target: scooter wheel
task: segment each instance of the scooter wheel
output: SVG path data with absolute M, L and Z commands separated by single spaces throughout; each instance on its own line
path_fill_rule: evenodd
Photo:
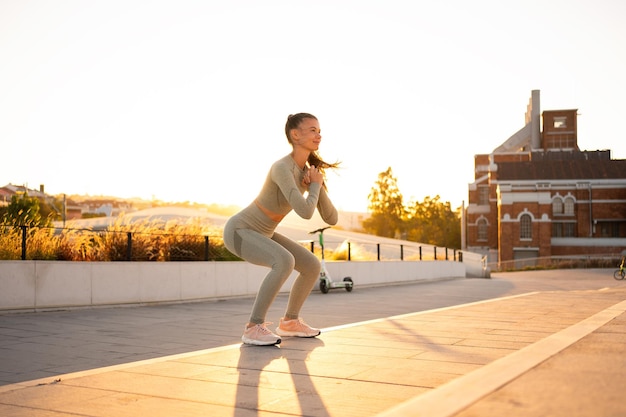
M 321 280 L 319 286 L 320 291 L 325 294 L 329 292 L 329 288 L 328 284 L 325 280 Z
M 345 277 L 343 280 L 346 284 L 345 288 L 347 292 L 351 292 L 353 288 L 353 282 L 351 278 L 349 277 Z

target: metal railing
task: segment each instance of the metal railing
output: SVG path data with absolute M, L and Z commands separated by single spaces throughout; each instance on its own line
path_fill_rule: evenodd
M 582 255 L 560 256 L 540 257 L 494 262 L 490 262 L 487 264 L 491 271 L 496 272 L 542 269 L 563 269 L 586 268 L 609 268 L 619 264 L 622 255 L 617 253 L 606 253 L 604 254 L 590 254 Z
M 33 226 L 16 226 L 0 225 L 0 260 L 50 260 L 83 261 L 215 261 L 240 260 L 224 247 L 221 234 L 200 234 L 170 233 L 158 230 L 146 231 L 99 230 Z M 326 239 L 325 259 L 354 261 L 371 260 L 381 261 L 396 260 L 418 261 L 430 260 L 463 261 L 463 254 L 460 250 L 402 241 L 398 244 L 351 241 L 334 241 Z M 299 242 L 309 247 L 313 253 L 320 253 L 321 247 L 312 240 Z
M 335 248 L 329 251 L 333 260 L 374 260 L 378 261 L 395 260 L 449 260 L 462 262 L 462 251 L 455 249 L 415 243 L 399 243 L 395 244 L 387 243 L 377 243 L 353 241 L 345 240 L 341 241 L 326 239 L 326 248 L 334 244 Z M 314 240 L 308 242 L 312 253 L 321 250 Z
M 194 261 L 233 260 L 233 256 L 225 251 L 221 242 L 221 236 L 177 233 L 99 230 L 32 226 L 11 226 L 1 225 L 0 230 L 0 260 L 28 260 L 109 261 Z

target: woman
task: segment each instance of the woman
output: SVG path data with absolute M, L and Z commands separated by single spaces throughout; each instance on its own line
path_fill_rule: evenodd
M 336 225 L 338 218 L 337 211 L 328 197 L 324 183 L 324 168 L 337 168 L 337 163 L 331 164 L 323 161 L 317 153 L 321 139 L 321 132 L 317 118 L 309 113 L 299 113 L 288 117 L 285 127 L 286 136 L 293 149 L 291 153 L 278 160 L 272 165 L 261 191 L 253 203 L 229 219 L 224 227 L 224 244 L 232 252 L 248 262 L 269 267 L 270 271 L 264 279 L 257 294 L 249 321 L 245 327 L 242 339 L 243 343 L 255 345 L 273 345 L 281 343 L 281 336 L 314 337 L 320 334 L 320 330 L 308 326 L 299 316 L 301 308 L 317 281 L 321 267 L 319 260 L 307 248 L 274 231 L 280 222 L 292 209 L 302 218 L 310 219 L 317 208 L 323 220 L 330 225 Z M 294 269 L 299 272 L 291 290 L 286 311 L 274 333 L 267 329 L 266 314 L 282 286 Z

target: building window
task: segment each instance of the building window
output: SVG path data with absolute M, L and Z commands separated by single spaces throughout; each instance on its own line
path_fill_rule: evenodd
M 489 203 L 489 186 L 479 186 L 478 189 L 478 204 L 481 205 L 488 205 Z
M 612 237 L 610 238 L 620 237 L 619 234 L 619 224 L 616 222 L 601 222 L 598 224 L 600 233 L 600 237 Z
M 552 202 L 552 207 L 553 215 L 558 215 L 563 214 L 563 202 L 561 198 L 559 197 L 555 197 Z
M 561 116 L 559 117 L 554 117 L 553 122 L 553 127 L 556 128 L 566 128 L 567 126 L 567 117 Z
M 568 196 L 565 200 L 564 205 L 564 214 L 569 216 L 573 216 L 575 213 L 574 214 L 575 203 L 573 198 Z
M 524 240 L 532 239 L 532 220 L 530 215 L 528 214 L 523 214 L 520 218 L 520 239 L 526 239 Z
M 575 149 L 577 146 L 577 142 L 575 138 L 570 134 L 563 134 L 559 135 L 553 135 L 545 139 L 546 149 Z
M 552 237 L 560 238 L 561 237 L 576 237 L 576 223 L 552 223 Z
M 487 221 L 484 219 L 480 219 L 477 223 L 477 229 L 478 233 L 477 240 L 480 241 L 487 241 L 488 239 L 487 226 Z

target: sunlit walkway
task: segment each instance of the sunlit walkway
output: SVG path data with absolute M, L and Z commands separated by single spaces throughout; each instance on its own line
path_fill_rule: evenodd
M 109 309 L 40 314 L 43 318 L 56 316 L 57 328 L 63 328 L 63 314 L 84 337 L 90 325 L 93 338 L 83 342 L 86 348 L 93 344 L 103 347 L 107 337 L 111 337 L 110 352 L 128 336 L 122 329 L 116 334 L 107 320 L 127 314 L 129 327 L 136 319 L 153 330 L 137 334 L 134 346 L 145 344 L 140 339 L 173 330 L 173 323 L 185 323 L 194 332 L 212 333 L 216 340 L 233 342 L 205 349 L 199 349 L 0 386 L 0 414 L 4 416 L 50 416 L 74 414 L 88 416 L 137 415 L 168 416 L 277 416 L 292 415 L 315 416 L 436 416 L 624 415 L 626 407 L 620 397 L 626 364 L 622 346 L 626 340 L 626 284 L 614 281 L 605 270 L 502 274 L 490 280 L 456 280 L 426 284 L 367 289 L 346 293 L 312 294 L 306 309 L 310 323 L 340 321 L 327 326 L 319 339 L 285 339 L 280 347 L 248 347 L 236 342 L 241 329 L 223 325 L 245 317 L 250 300 L 232 300 L 216 303 L 124 309 Z M 47 331 L 33 321 L 28 329 L 24 321 L 29 315 L 0 316 L 0 332 L 3 337 L 2 349 L 8 354 L 21 332 Z M 185 346 L 196 346 L 195 336 L 185 337 L 184 330 L 171 339 Z M 45 338 L 33 337 L 32 346 L 45 346 Z M 2 356 L 2 370 L 11 369 L 6 356 Z M 79 325 L 81 313 L 89 319 Z M 172 344 L 162 350 L 172 352 Z M 183 317 L 167 316 L 166 311 Z

